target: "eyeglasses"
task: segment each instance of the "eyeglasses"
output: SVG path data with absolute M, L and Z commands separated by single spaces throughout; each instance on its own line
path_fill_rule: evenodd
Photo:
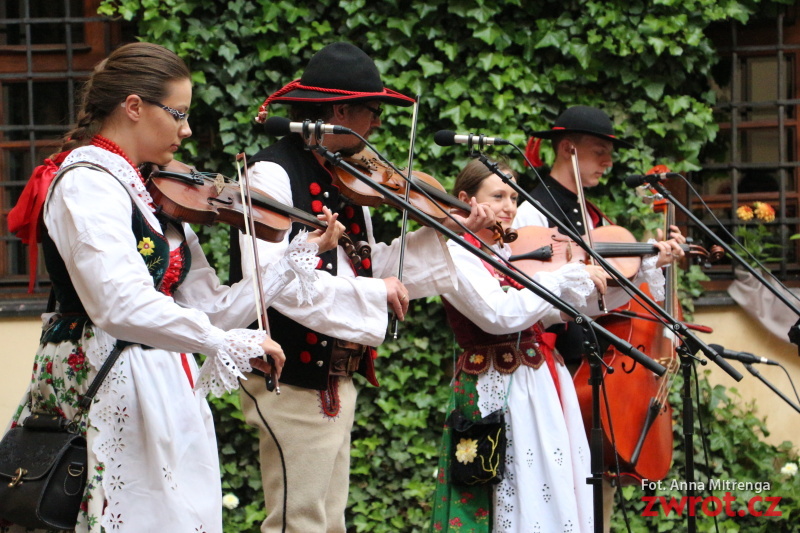
M 187 112 L 181 112 L 173 108 L 151 100 L 143 99 L 146 102 L 161 108 L 169 113 L 178 122 L 184 122 L 188 121 L 189 113 Z
M 383 108 L 377 108 L 363 104 L 359 104 L 363 107 L 369 110 L 373 114 L 375 119 L 379 119 L 383 111 Z

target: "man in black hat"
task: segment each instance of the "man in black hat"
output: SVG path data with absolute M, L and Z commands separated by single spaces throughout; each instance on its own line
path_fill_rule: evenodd
M 574 177 L 572 157 L 574 151 L 577 156 L 581 188 L 588 189 L 598 185 L 603 174 L 612 168 L 614 148 L 633 148 L 632 144 L 616 136 L 609 116 L 603 111 L 594 107 L 578 105 L 568 108 L 556 120 L 552 129 L 533 133 L 527 154 L 534 166 L 542 166 L 538 152 L 539 140 L 550 139 L 556 156 L 550 171 L 530 193 L 543 207 L 562 222 L 572 226 L 582 235 L 586 234 L 578 196 L 578 182 Z M 663 294 L 664 279 L 659 268 L 682 257 L 684 253 L 680 245 L 686 241 L 676 226 L 671 227 L 671 239 L 652 243 L 659 249 L 659 254 L 644 258 L 636 283 L 648 282 L 655 295 Z M 535 226 L 554 227 L 555 223 L 547 219 L 541 212 L 528 202 L 524 202 L 519 206 L 513 227 Z M 568 364 L 580 362 L 582 342 L 568 342 L 570 335 L 560 334 L 558 347 Z M 591 229 L 612 222 L 591 202 L 587 201 L 587 219 Z M 610 310 L 626 303 L 629 297 L 624 291 L 610 289 L 606 295 L 606 305 Z M 577 332 L 581 328 L 571 328 Z
M 574 177 L 572 155 L 574 150 L 577 155 L 581 187 L 585 189 L 597 186 L 603 174 L 612 168 L 614 148 L 634 148 L 632 144 L 616 136 L 609 116 L 600 109 L 587 106 L 573 106 L 564 111 L 556 120 L 553 129 L 533 132 L 527 155 L 534 166 L 542 166 L 538 151 L 540 139 L 551 139 L 555 158 L 549 173 L 530 193 L 542 206 L 563 223 L 570 224 L 582 235 L 586 234 L 578 196 L 578 183 Z M 644 258 L 639 272 L 633 282 L 637 284 L 647 282 L 655 299 L 663 301 L 664 279 L 661 268 L 685 255 L 679 244 L 687 242 L 676 226 L 671 226 L 671 239 L 652 243 L 660 250 L 658 254 Z M 583 358 L 584 330 L 571 323 L 553 325 L 549 330 L 558 334 L 556 347 L 573 373 Z M 523 202 L 519 207 L 514 223 L 517 228 L 532 225 L 550 227 L 556 226 L 529 202 Z M 609 288 L 605 296 L 607 309 L 614 309 L 626 303 L 631 297 L 619 288 Z M 587 201 L 587 219 L 591 229 L 612 222 L 593 204 Z M 604 483 L 604 527 L 608 532 L 610 522 L 611 506 L 615 489 L 610 484 Z
M 371 220 L 366 209 L 348 202 L 332 182 L 332 167 L 306 145 L 314 140 L 292 133 L 250 158 L 252 186 L 273 196 L 277 201 L 317 214 L 326 206 L 337 213 L 352 241 L 370 243 L 372 256 L 355 263 L 339 248 L 320 255 L 316 296 L 312 305 L 300 305 L 294 281 L 275 301 L 268 314 L 272 334 L 288 358 L 281 375 L 281 396 L 266 391 L 264 380 L 252 375 L 244 384 L 241 403 L 248 423 L 259 429 L 261 469 L 268 517 L 262 525 L 262 532 L 345 532 L 344 511 L 348 498 L 350 442 L 356 399 L 352 375 L 359 372 L 377 386 L 373 360 L 387 328 L 387 306 L 402 320 L 408 308 L 409 300 L 454 290 L 455 274 L 443 239 L 428 227 L 408 234 L 402 283 L 397 279 L 399 241 L 387 245 L 373 241 Z M 294 121 L 312 120 L 346 127 L 366 137 L 381 125 L 382 105 L 412 106 L 414 100 L 384 87 L 374 61 L 355 45 L 341 42 L 328 45 L 313 56 L 300 79 L 293 81 L 266 99 L 256 120 L 264 122 L 270 103 L 290 104 L 289 117 Z M 320 141 L 330 151 L 352 156 L 364 147 L 356 136 L 327 134 Z M 295 227 L 282 243 L 259 243 L 259 259 L 266 264 L 280 259 L 291 238 L 301 229 Z M 490 225 L 493 215 L 473 200 L 470 217 L 459 217 L 471 230 Z

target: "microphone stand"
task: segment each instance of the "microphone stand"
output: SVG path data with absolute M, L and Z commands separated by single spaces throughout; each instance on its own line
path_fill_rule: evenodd
M 766 385 L 776 394 L 781 398 L 795 410 L 800 413 L 800 407 L 797 405 L 770 382 L 762 376 L 760 372 L 749 363 L 743 363 L 745 367 L 750 373 L 761 381 Z
M 685 465 L 684 476 L 686 481 L 688 501 L 693 503 L 695 492 L 695 465 L 693 440 L 694 434 L 694 417 L 691 387 L 691 379 L 694 362 L 691 354 L 683 344 L 675 348 L 681 360 L 680 364 L 683 378 L 682 393 L 682 409 Z M 694 512 L 688 512 L 687 517 L 687 533 L 696 533 L 696 517 Z
M 645 355 L 629 343 L 613 334 L 571 306 L 525 275 L 497 260 L 486 252 L 469 244 L 456 233 L 388 189 L 365 175 L 358 169 L 343 159 L 341 155 L 332 153 L 319 144 L 309 147 L 331 164 L 344 170 L 366 185 L 383 195 L 386 199 L 399 208 L 408 210 L 423 224 L 432 228 L 451 239 L 474 255 L 480 258 L 510 278 L 519 283 L 553 306 L 571 317 L 579 326 L 591 328 L 597 334 L 612 344 L 624 354 L 629 356 L 649 370 L 660 376 L 666 372 L 666 368 Z
M 789 329 L 788 336 L 790 342 L 797 345 L 799 354 L 800 354 L 800 309 L 775 287 L 770 283 L 755 269 L 718 236 L 706 225 L 701 221 L 686 207 L 676 201 L 674 197 L 670 192 L 655 176 L 646 182 L 658 192 L 658 193 L 678 207 L 692 222 L 697 227 L 706 235 L 723 248 L 728 254 L 751 274 L 764 286 L 769 290 L 792 311 L 799 317 L 797 322 Z

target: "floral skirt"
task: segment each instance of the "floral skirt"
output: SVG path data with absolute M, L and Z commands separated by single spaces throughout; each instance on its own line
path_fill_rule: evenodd
M 445 427 L 440 455 L 440 464 L 431 525 L 431 531 L 498 533 L 589 533 L 593 530 L 592 497 L 587 478 L 590 474 L 589 448 L 576 395 L 570 374 L 562 364 L 554 364 L 551 370 L 546 364 L 536 368 L 521 366 L 511 374 L 503 374 L 492 368 L 477 377 L 461 372 L 454 383 L 450 406 L 474 421 L 506 406 L 506 469 L 504 478 L 497 486 L 461 487 L 449 483 L 450 462 L 460 455 L 458 447 L 453 448 L 451 428 Z
M 75 530 L 79 533 L 168 531 L 172 533 L 222 533 L 222 509 L 219 465 L 212 416 L 205 398 L 195 394 L 191 385 L 199 372 L 192 356 L 133 345 L 125 348 L 99 389 L 88 414 L 80 423 L 87 440 L 89 475 Z M 48 329 L 36 354 L 31 383 L 11 423 L 22 422 L 31 411 L 56 413 L 72 419 L 80 400 L 113 348 L 115 339 L 83 319 L 63 317 Z M 0 525 L 0 532 L 22 531 L 16 526 Z
M 70 419 L 76 414 L 79 402 L 96 374 L 85 355 L 84 342 L 94 337 L 89 327 L 84 331 L 83 324 L 74 324 L 72 328 L 78 330 L 73 340 L 65 340 L 56 344 L 49 343 L 41 346 L 35 355 L 31 382 L 11 422 L 13 428 L 33 412 L 59 415 Z M 88 455 L 89 465 L 89 473 L 79 515 L 77 530 L 90 531 L 99 525 L 99 520 L 103 510 L 104 499 L 101 493 L 98 498 L 97 491 L 102 490 L 103 464 L 96 461 L 93 453 Z M 0 521 L 0 532 L 5 533 L 25 530 L 17 526 L 10 526 Z M 85 436 L 92 431 L 84 415 L 79 425 L 81 433 Z
M 446 423 L 439 451 L 439 462 L 436 487 L 430 531 L 435 532 L 448 531 L 462 533 L 488 533 L 491 529 L 491 515 L 493 492 L 493 486 L 462 487 L 450 483 L 450 473 L 452 437 L 452 429 Z M 459 410 L 469 419 L 474 421 L 482 419 L 481 413 L 478 407 L 478 395 L 476 387 L 478 376 L 461 372 L 455 379 L 451 392 L 448 415 L 455 410 Z

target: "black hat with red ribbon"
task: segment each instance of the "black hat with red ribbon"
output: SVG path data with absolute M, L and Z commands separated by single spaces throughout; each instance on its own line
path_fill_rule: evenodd
M 603 111 L 594 107 L 579 105 L 568 108 L 558 116 L 552 129 L 532 132 L 526 151 L 535 166 L 541 166 L 541 161 L 538 156 L 539 139 L 552 139 L 565 133 L 576 133 L 589 134 L 610 141 L 618 148 L 634 148 L 633 144 L 616 136 L 613 127 L 610 117 Z
M 256 121 L 261 122 L 266 120 L 268 106 L 272 103 L 351 103 L 369 101 L 378 101 L 401 106 L 412 106 L 414 99 L 387 88 L 382 83 L 379 72 L 374 62 L 364 51 L 352 44 L 345 42 L 336 42 L 326 46 L 311 58 L 301 78 L 294 80 L 268 97 L 260 107 Z

